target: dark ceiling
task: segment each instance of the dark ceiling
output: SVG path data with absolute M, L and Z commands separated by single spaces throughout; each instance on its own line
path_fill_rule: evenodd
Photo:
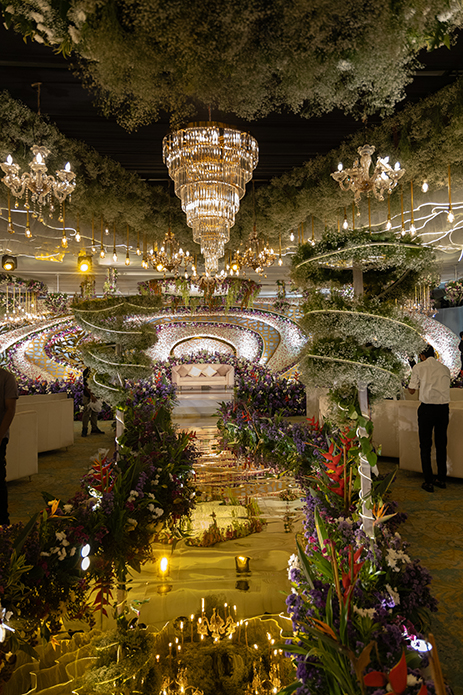
M 107 155 L 118 161 L 128 170 L 151 182 L 168 182 L 167 170 L 162 161 L 162 139 L 169 129 L 168 114 L 162 121 L 142 128 L 134 133 L 129 133 L 116 124 L 115 120 L 102 117 L 93 104 L 92 96 L 81 85 L 79 80 L 69 68 L 69 62 L 46 46 L 30 41 L 25 43 L 22 37 L 0 24 L 0 90 L 7 90 L 15 98 L 21 100 L 32 109 L 37 110 L 37 91 L 31 84 L 41 82 L 41 109 L 59 128 L 66 136 L 82 140 L 93 146 L 100 154 Z M 360 122 L 339 112 L 332 112 L 321 117 L 308 119 L 289 113 L 273 114 L 263 119 L 250 123 L 224 113 L 212 113 L 213 119 L 229 123 L 249 131 L 257 139 L 260 149 L 260 160 L 253 179 L 262 183 L 304 162 L 318 154 L 325 154 L 363 126 Z M 438 90 L 455 80 L 463 66 L 463 35 L 450 51 L 444 47 L 432 52 L 419 54 L 423 66 L 408 88 L 406 99 L 398 108 L 411 101 L 416 101 Z M 207 120 L 208 116 L 204 111 L 198 111 L 197 120 Z M 380 121 L 369 118 L 369 126 Z

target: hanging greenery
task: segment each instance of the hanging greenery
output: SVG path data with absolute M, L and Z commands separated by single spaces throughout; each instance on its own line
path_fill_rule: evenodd
M 421 337 L 418 324 L 398 304 L 413 295 L 415 284 L 435 272 L 433 251 L 420 245 L 418 240 L 405 237 L 398 239 L 391 233 L 371 235 L 368 229 L 352 233 L 327 230 L 319 243 L 301 245 L 293 259 L 292 280 L 307 291 L 301 324 L 311 337 L 301 354 L 301 371 L 304 381 L 311 387 L 329 387 L 337 404 L 355 401 L 357 390 L 365 385 L 373 398 L 395 397 L 407 372 L 407 357 L 416 356 L 425 345 Z M 361 286 L 361 293 L 353 294 L 354 268 Z
M 448 166 L 452 165 L 452 183 L 455 188 L 463 185 L 463 170 L 460 144 L 463 125 L 463 81 L 459 80 L 436 94 L 385 119 L 381 125 L 352 136 L 338 148 L 323 156 L 317 157 L 271 181 L 268 186 L 259 186 L 255 194 L 257 229 L 264 229 L 270 244 L 277 248 L 281 234 L 283 246 L 288 243 L 291 230 L 308 221 L 312 214 L 315 218 L 316 237 L 321 226 L 335 227 L 345 207 L 352 205 L 352 194 L 343 192 L 330 176 L 339 162 L 352 163 L 365 138 L 376 147 L 376 154 L 398 159 L 405 172 L 402 182 L 406 196 L 410 180 L 419 182 L 426 178 L 430 188 L 438 189 L 448 185 Z M 52 152 L 48 159 L 50 169 L 62 167 L 64 155 L 70 160 L 78 178 L 78 184 L 67 212 L 70 220 L 79 213 L 82 226 L 89 240 L 92 214 L 98 224 L 101 214 L 108 223 L 116 223 L 116 229 L 125 230 L 128 223 L 134 231 L 146 232 L 149 238 L 161 239 L 165 231 L 170 205 L 171 227 L 183 249 L 197 250 L 178 199 L 169 199 L 167 191 L 159 187 L 151 187 L 110 159 L 102 156 L 85 144 L 66 138 L 51 124 L 14 99 L 5 91 L 0 96 L 0 159 L 11 153 L 23 170 L 28 170 L 29 148 L 38 137 Z M 235 225 L 231 230 L 231 248 L 236 247 L 246 238 L 253 226 L 253 202 L 245 196 L 240 206 Z M 386 223 L 387 204 L 370 198 L 372 214 L 381 209 Z M 391 196 L 392 214 L 400 212 L 399 188 Z M 6 188 L 0 185 L 0 205 L 6 206 Z M 362 202 L 361 209 L 366 209 L 366 202 Z
M 99 340 L 87 344 L 81 351 L 83 361 L 94 370 L 92 389 L 96 394 L 113 407 L 117 407 L 124 403 L 126 398 L 126 380 L 144 378 L 152 374 L 152 363 L 144 351 L 153 345 L 157 340 L 156 328 L 149 322 L 137 320 L 133 317 L 157 313 L 162 305 L 162 298 L 158 296 L 141 296 L 119 297 L 109 296 L 103 299 L 94 299 L 75 302 L 72 307 L 76 323 L 85 330 L 95 336 Z
M 401 301 L 413 294 L 414 289 L 424 275 L 429 276 L 428 284 L 438 283 L 438 275 L 432 250 L 422 246 L 419 239 L 406 235 L 399 238 L 392 232 L 387 232 L 371 234 L 367 229 L 338 231 L 330 228 L 323 235 L 320 241 L 315 245 L 308 243 L 299 246 L 297 252 L 292 260 L 292 278 L 295 283 L 303 287 L 311 287 L 331 285 L 341 287 L 352 283 L 352 268 L 354 264 L 362 268 L 365 296 L 371 298 L 376 297 L 378 301 L 387 302 L 393 300 Z
M 404 87 L 410 82 L 417 67 L 416 55 L 419 49 L 450 45 L 450 34 L 463 23 L 462 9 L 458 3 L 444 5 L 438 0 L 409 0 L 399 3 L 367 3 L 355 0 L 341 8 L 336 0 L 294 3 L 271 0 L 265 3 L 236 1 L 218 5 L 215 0 L 161 3 L 150 0 L 114 0 L 108 2 L 41 0 L 25 3 L 20 0 L 1 0 L 6 25 L 77 59 L 85 84 L 96 94 L 103 114 L 115 114 L 118 122 L 130 130 L 158 119 L 160 111 L 169 111 L 174 126 L 196 115 L 198 103 L 248 119 L 254 119 L 283 108 L 308 116 L 319 115 L 338 108 L 347 113 L 386 113 L 404 97 Z

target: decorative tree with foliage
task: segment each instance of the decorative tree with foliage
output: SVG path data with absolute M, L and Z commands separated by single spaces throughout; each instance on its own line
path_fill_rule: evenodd
M 293 261 L 292 279 L 298 286 L 310 291 L 304 304 L 302 324 L 310 337 L 301 357 L 301 372 L 307 385 L 313 387 L 328 387 L 333 401 L 337 404 L 338 412 L 357 419 L 360 430 L 362 449 L 361 466 L 362 496 L 366 501 L 370 488 L 370 466 L 376 464 L 376 457 L 369 442 L 372 426 L 368 414 L 368 398 L 396 397 L 408 367 L 406 358 L 416 355 L 424 346 L 419 324 L 401 308 L 401 302 L 413 295 L 415 287 L 434 271 L 434 258 L 432 250 L 421 245 L 419 240 L 408 235 L 398 238 L 390 232 L 372 234 L 366 229 L 355 231 L 326 231 L 319 243 L 301 245 Z M 365 501 L 363 509 L 363 517 L 367 534 L 372 530 L 372 518 Z
M 162 298 L 158 296 L 113 297 L 76 302 L 72 307 L 76 322 L 85 330 L 93 334 L 97 340 L 86 345 L 82 352 L 83 361 L 94 370 L 92 390 L 105 401 L 118 409 L 117 422 L 117 436 L 123 432 L 123 414 L 120 408 L 126 397 L 125 385 L 127 380 L 150 376 L 152 372 L 152 363 L 145 351 L 157 341 L 156 328 L 145 318 L 159 310 L 162 305 Z

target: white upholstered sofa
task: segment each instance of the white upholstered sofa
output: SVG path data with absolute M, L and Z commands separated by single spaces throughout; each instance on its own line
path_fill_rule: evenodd
M 184 388 L 197 388 L 203 386 L 234 388 L 234 366 L 223 364 L 201 363 L 194 364 L 188 364 L 176 365 L 172 367 L 172 381 L 177 387 Z

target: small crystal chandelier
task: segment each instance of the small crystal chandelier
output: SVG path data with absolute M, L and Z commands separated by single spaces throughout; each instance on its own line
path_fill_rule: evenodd
M 202 122 L 191 124 L 184 128 L 166 136 L 163 141 L 163 158 L 174 181 L 176 195 L 181 199 L 183 211 L 186 213 L 187 223 L 193 230 L 193 240 L 201 245 L 201 251 L 205 259 L 205 271 L 210 274 L 218 271 L 218 259 L 224 255 L 224 247 L 230 237 L 230 228 L 235 224 L 235 216 L 239 208 L 240 200 L 244 195 L 246 183 L 252 178 L 252 173 L 258 162 L 258 145 L 256 140 L 250 135 L 223 124 L 214 122 Z
M 192 260 L 189 251 L 184 252 L 180 247 L 174 235 L 169 228 L 164 238 L 163 244 L 159 250 L 155 247 L 152 253 L 147 254 L 147 259 L 158 272 L 172 272 L 177 275 L 183 262 L 185 266 L 185 274 L 187 271 L 187 267 Z
M 75 175 L 71 170 L 69 162 L 65 165 L 65 168 L 56 172 L 56 177 L 47 174 L 47 168 L 45 161 L 50 152 L 46 147 L 34 145 L 31 149 L 34 157 L 29 166 L 31 171 L 19 175 L 20 167 L 14 163 L 10 154 L 0 165 L 5 174 L 2 180 L 8 189 L 9 227 L 7 232 L 14 233 L 11 223 L 10 204 L 10 191 L 16 199 L 21 198 L 25 193 L 25 207 L 29 211 L 31 199 L 33 206 L 33 216 L 38 217 L 39 221 L 43 223 L 42 207 L 48 204 L 51 217 L 54 210 L 52 195 L 60 202 L 60 212 L 59 221 L 62 221 L 62 206 L 67 197 L 71 195 L 75 188 Z M 17 199 L 14 206 L 18 207 Z M 38 204 L 38 213 L 35 209 Z
M 352 168 L 348 169 L 343 169 L 341 162 L 338 166 L 338 171 L 331 174 L 334 180 L 338 182 L 342 190 L 347 191 L 351 190 L 354 194 L 354 200 L 358 207 L 362 193 L 368 194 L 373 193 L 377 200 L 383 201 L 385 193 L 390 194 L 396 186 L 398 182 L 405 172 L 400 167 L 399 162 L 396 162 L 394 169 L 389 164 L 389 157 L 382 158 L 378 157 L 373 172 L 370 177 L 370 169 L 372 162 L 372 156 L 375 150 L 375 146 L 365 145 L 357 149 L 360 156 L 354 163 Z
M 266 241 L 259 239 L 255 224 L 249 238 L 248 247 L 244 253 L 240 254 L 241 258 L 241 266 L 250 268 L 260 275 L 264 272 L 264 270 L 274 264 L 277 255 L 272 248 L 269 247 Z

